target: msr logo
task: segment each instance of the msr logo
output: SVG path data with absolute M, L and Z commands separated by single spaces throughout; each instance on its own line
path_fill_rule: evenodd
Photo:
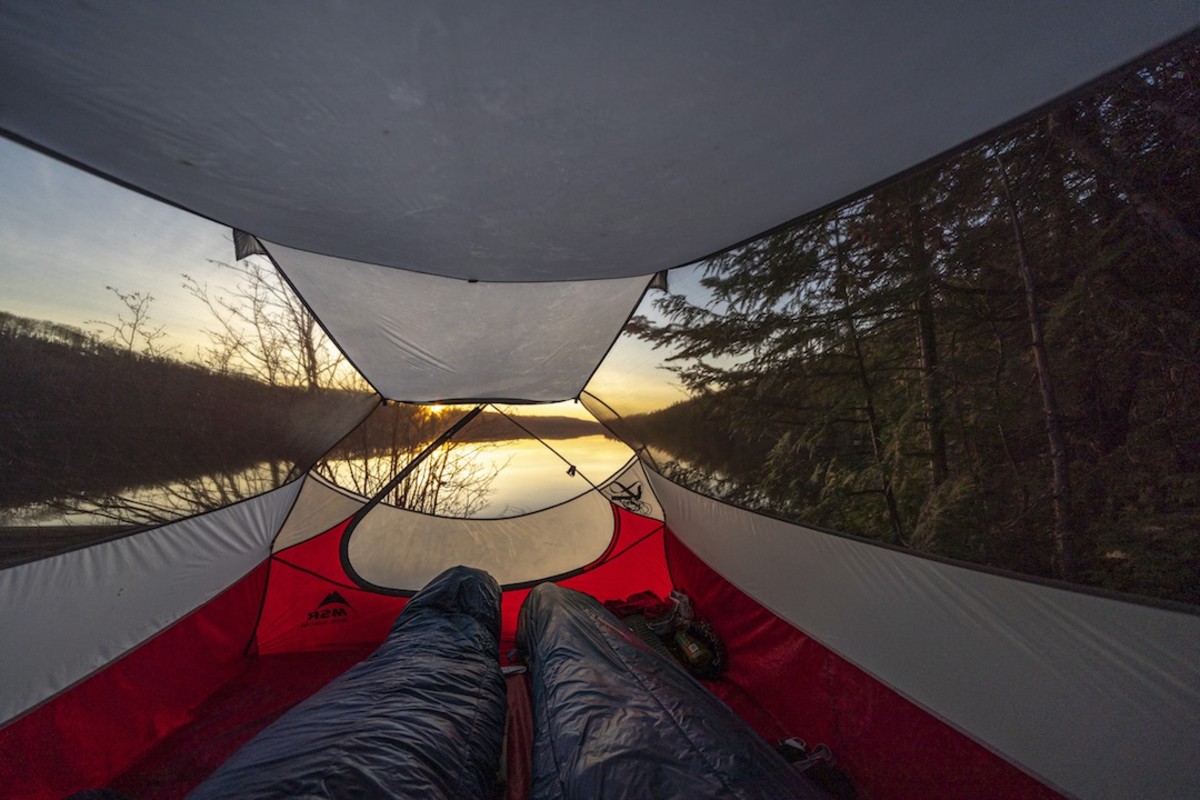
M 352 609 L 349 603 L 336 591 L 327 595 L 316 607 L 313 611 L 308 612 L 306 620 L 302 627 L 329 623 L 346 622 Z

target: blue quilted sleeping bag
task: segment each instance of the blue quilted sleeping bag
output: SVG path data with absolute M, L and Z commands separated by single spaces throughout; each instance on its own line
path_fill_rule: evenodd
M 463 800 L 494 797 L 506 711 L 505 688 L 498 660 L 500 588 L 486 572 L 457 566 L 441 574 L 412 598 L 397 619 L 386 641 L 371 655 L 280 718 L 247 743 L 189 796 L 193 800 L 223 798 L 397 798 Z
M 542 584 L 531 591 L 520 612 L 517 642 L 530 666 L 534 721 L 532 800 L 646 800 L 702 800 L 706 798 L 745 800 L 823 799 L 827 798 L 748 727 L 745 722 L 672 661 L 652 651 L 592 597 L 551 584 Z

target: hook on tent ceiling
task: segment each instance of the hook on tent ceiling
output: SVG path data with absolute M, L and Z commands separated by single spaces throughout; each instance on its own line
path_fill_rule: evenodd
M 260 255 L 267 256 L 268 254 L 266 250 L 259 240 L 253 235 L 235 228 L 232 229 L 235 251 L 235 260 L 241 260 L 252 255 Z

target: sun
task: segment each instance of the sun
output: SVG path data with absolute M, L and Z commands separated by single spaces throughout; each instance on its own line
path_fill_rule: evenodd
M 432 404 L 427 406 L 429 413 L 433 415 L 439 415 L 445 410 L 445 406 L 441 404 Z

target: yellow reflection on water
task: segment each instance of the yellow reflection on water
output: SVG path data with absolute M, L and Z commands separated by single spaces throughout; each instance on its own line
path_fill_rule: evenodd
M 532 438 L 474 442 L 460 442 L 453 444 L 456 460 L 468 462 L 474 474 L 489 476 L 486 499 L 470 516 L 478 518 L 506 517 L 535 511 L 573 498 L 606 481 L 633 457 L 632 451 L 621 442 L 600 434 L 562 439 L 551 439 L 545 444 Z M 336 483 L 354 491 L 361 491 L 356 485 L 354 474 L 383 475 L 395 466 L 391 459 L 381 456 L 368 458 L 365 465 L 362 459 L 326 461 L 323 471 Z

